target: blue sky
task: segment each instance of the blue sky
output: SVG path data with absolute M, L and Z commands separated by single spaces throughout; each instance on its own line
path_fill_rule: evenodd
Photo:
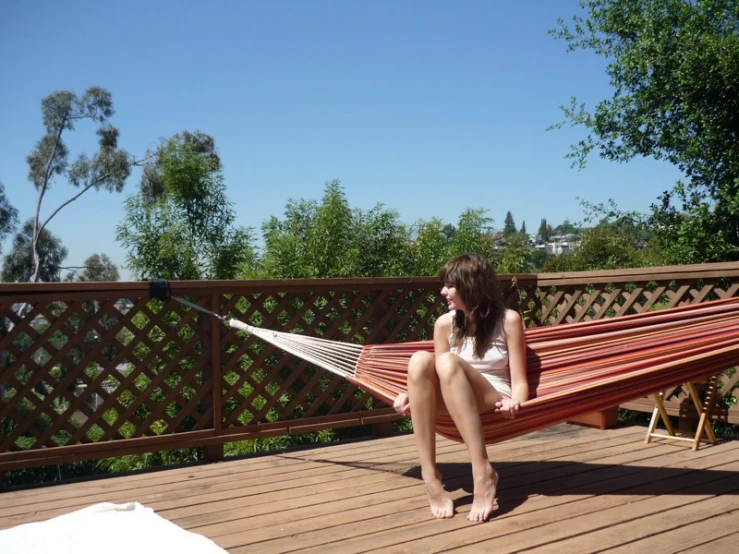
M 341 179 L 351 207 L 368 209 L 379 203 L 398 211 L 405 223 L 438 217 L 453 224 L 466 207 L 485 208 L 501 229 L 507 211 L 534 233 L 543 217 L 552 225 L 584 217 L 577 197 L 598 203 L 613 198 L 622 209 L 644 211 L 681 176 L 676 168 L 647 158 L 621 165 L 592 158 L 586 170 L 576 171 L 564 157 L 572 143 L 585 135 L 581 129 L 545 130 L 562 117 L 559 107 L 575 95 L 590 106 L 610 93 L 603 60 L 583 52 L 567 54 L 565 44 L 547 36 L 559 16 L 568 19 L 579 11 L 577 0 L 458 1 L 416 0 L 213 1 L 167 0 L 126 2 L 13 0 L 0 4 L 0 179 L 24 221 L 35 211 L 36 193 L 27 179 L 26 158 L 42 135 L 40 99 L 59 89 L 83 93 L 88 86 L 106 87 L 113 95 L 121 146 L 139 156 L 176 132 L 199 130 L 214 136 L 223 161 L 225 181 L 241 225 L 259 228 L 268 217 L 281 214 L 289 198 L 320 199 L 326 180 Z M 68 265 L 78 265 L 91 253 L 106 253 L 123 267 L 126 253 L 115 241 L 115 227 L 123 221 L 123 199 L 137 190 L 138 174 L 132 175 L 122 195 L 91 191 L 63 210 L 49 227 L 69 247 Z M 73 154 L 94 147 L 94 127 L 84 124 L 66 138 Z M 48 214 L 76 190 L 59 180 L 45 199 L 42 213 Z

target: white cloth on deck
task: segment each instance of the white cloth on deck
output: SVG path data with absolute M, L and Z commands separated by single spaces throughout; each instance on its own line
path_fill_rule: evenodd
M 0 553 L 7 554 L 163 554 L 169 553 L 186 554 L 221 554 L 228 553 L 206 537 L 186 530 L 158 515 L 152 509 L 137 502 L 123 504 L 100 503 L 44 521 L 24 524 L 0 531 Z

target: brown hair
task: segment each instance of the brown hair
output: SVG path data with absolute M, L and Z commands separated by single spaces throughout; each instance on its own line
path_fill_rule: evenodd
M 439 273 L 443 284 L 453 284 L 469 312 L 467 314 L 457 309 L 455 316 L 455 323 L 453 327 L 452 344 L 456 346 L 460 344 L 467 335 L 475 338 L 475 352 L 478 357 L 482 357 L 486 347 L 497 326 L 502 319 L 505 312 L 505 308 L 500 293 L 495 273 L 491 265 L 483 258 L 476 254 L 463 254 L 448 261 Z

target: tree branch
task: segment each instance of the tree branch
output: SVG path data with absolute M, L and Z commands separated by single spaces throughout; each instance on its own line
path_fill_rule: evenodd
M 98 177 L 95 181 L 86 186 L 77 194 L 59 206 L 57 208 L 46 220 L 40 228 L 39 233 L 45 228 L 57 213 L 67 205 L 74 201 L 88 190 L 106 179 L 111 173 L 104 173 Z M 152 157 L 151 155 L 147 156 L 141 160 L 137 160 L 135 156 L 128 154 L 132 159 L 129 166 L 138 166 L 147 161 Z
M 45 225 L 40 228 L 38 225 L 43 198 L 48 187 L 48 183 L 51 177 L 51 170 L 56 151 L 57 150 L 64 127 L 69 115 L 69 111 L 67 111 L 64 116 L 59 127 L 54 145 L 48 161 L 43 181 L 37 203 L 33 226 L 32 241 L 32 254 L 34 261 L 34 271 L 31 277 L 31 282 L 35 282 L 40 268 L 40 258 L 38 252 L 38 238 Z
M 67 205 L 79 198 L 83 194 L 88 190 L 93 187 L 97 184 L 104 178 L 108 176 L 107 173 L 102 176 L 86 186 L 77 194 L 72 197 L 57 207 L 57 208 L 46 220 L 41 226 L 39 230 L 39 233 L 44 229 L 57 213 Z

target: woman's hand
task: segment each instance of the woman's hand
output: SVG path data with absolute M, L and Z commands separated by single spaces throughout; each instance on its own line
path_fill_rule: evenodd
M 407 392 L 401 392 L 396 398 L 393 404 L 395 411 L 404 416 L 407 417 L 410 415 L 410 407 L 409 396 Z
M 496 411 L 500 412 L 506 419 L 514 419 L 516 416 L 520 408 L 520 402 L 516 400 L 509 398 L 504 398 L 496 403 Z

